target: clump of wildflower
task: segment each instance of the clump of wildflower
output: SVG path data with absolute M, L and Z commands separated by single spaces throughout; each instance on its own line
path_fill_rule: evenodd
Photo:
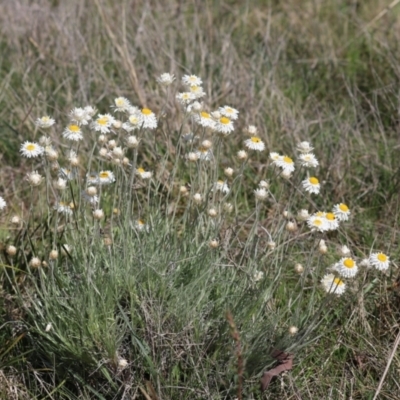
M 379 253 L 372 253 L 369 258 L 369 264 L 381 271 L 384 271 L 388 269 L 390 263 L 389 256 L 381 252 L 377 252 Z
M 356 263 L 353 258 L 347 257 L 343 258 L 339 261 L 339 262 L 334 265 L 334 269 L 343 277 L 350 278 L 354 277 L 357 273 L 358 271 L 358 267 Z
M 319 180 L 315 177 L 310 177 L 302 181 L 302 185 L 305 190 L 310 193 L 319 194 L 320 190 L 320 185 Z
M 338 203 L 340 204 L 335 205 L 333 209 L 333 212 L 338 220 L 341 221 L 346 221 L 348 220 L 350 215 L 350 211 L 347 205 L 343 203 Z
M 38 144 L 34 142 L 25 141 L 21 146 L 20 151 L 22 155 L 28 158 L 34 158 L 42 154 L 43 154 L 44 150 L 43 147 Z
M 344 282 L 344 281 L 337 277 L 336 278 L 334 274 L 326 274 L 321 281 L 322 284 L 324 289 L 327 293 L 333 293 L 339 296 L 343 294 L 345 292 L 346 286 Z
M 265 145 L 263 141 L 257 136 L 252 136 L 252 137 L 244 141 L 245 146 L 251 150 L 262 151 L 265 149 Z
M 39 128 L 45 129 L 50 127 L 55 124 L 55 120 L 54 119 L 49 117 L 50 116 L 44 116 L 42 117 L 37 119 L 35 123 Z
M 175 79 L 175 77 L 173 74 L 167 73 L 162 73 L 156 80 L 160 85 L 166 87 L 171 85 Z

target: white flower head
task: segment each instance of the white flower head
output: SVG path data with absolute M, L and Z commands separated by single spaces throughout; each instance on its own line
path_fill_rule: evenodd
M 102 185 L 110 184 L 114 182 L 115 182 L 115 177 L 113 173 L 111 171 L 107 170 L 102 170 L 104 171 L 100 171 L 97 177 L 97 182 L 95 183 Z
M 252 136 L 252 137 L 244 141 L 245 146 L 251 150 L 262 151 L 265 149 L 265 145 L 263 141 L 257 136 Z
M 7 204 L 3 197 L 0 196 L 0 211 L 4 209 L 5 208 Z
M 95 131 L 99 131 L 103 134 L 109 133 L 110 129 L 114 122 L 114 117 L 109 114 L 98 114 L 97 118 L 92 122 L 91 126 Z
M 327 293 L 333 293 L 337 295 L 341 295 L 345 292 L 346 286 L 344 282 L 344 281 L 337 277 L 336 278 L 334 274 L 326 274 L 321 281 L 322 284 L 324 289 Z
M 343 257 L 339 262 L 334 265 L 334 269 L 343 277 L 347 278 L 351 278 L 355 276 L 356 275 L 358 271 L 358 267 L 356 263 L 353 258 L 347 257 Z
M 202 85 L 202 81 L 201 78 L 195 75 L 184 75 L 182 78 L 182 83 L 190 87 L 193 86 L 200 86 Z
M 195 122 L 201 126 L 208 128 L 215 129 L 215 121 L 214 121 L 209 113 L 205 111 L 202 111 L 197 114 L 195 114 L 193 115 L 193 119 Z
M 302 153 L 311 153 L 314 148 L 311 146 L 309 142 L 305 141 L 303 141 L 297 145 L 297 150 Z
M 330 231 L 338 229 L 339 226 L 339 222 L 335 215 L 332 213 L 326 213 L 325 215 L 325 219 L 328 226 L 328 230 Z
M 319 194 L 320 190 L 320 185 L 319 180 L 315 177 L 310 177 L 302 181 L 302 185 L 305 190 L 310 193 Z
M 350 249 L 345 245 L 343 245 L 339 250 L 339 254 L 344 257 L 348 257 L 351 253 Z
M 223 180 L 218 180 L 215 184 L 214 182 L 213 191 L 221 191 L 222 193 L 227 194 L 230 192 L 230 189 L 226 182 L 222 181 Z
M 50 127 L 55 124 L 55 120 L 54 119 L 49 117 L 50 116 L 44 116 L 42 117 L 37 119 L 35 123 L 39 128 L 41 128 L 45 129 Z
M 390 262 L 389 258 L 390 257 L 385 254 L 381 252 L 377 252 L 379 253 L 372 253 L 369 258 L 369 262 L 372 266 L 381 271 L 387 270 L 389 267 Z
M 205 96 L 206 94 L 202 87 L 200 86 L 191 86 L 189 90 L 193 94 L 195 99 L 199 99 Z
M 232 120 L 236 120 L 238 118 L 239 112 L 239 111 L 229 106 L 223 106 L 218 109 L 221 115 L 227 117 Z
M 325 217 L 321 216 L 313 215 L 307 219 L 307 224 L 311 230 L 316 231 L 323 232 L 328 230 L 329 228 L 328 224 Z
M 335 205 L 333 209 L 333 212 L 338 220 L 341 221 L 346 221 L 348 220 L 351 213 L 347 205 L 343 203 L 341 203 L 336 205 Z
M 211 161 L 213 158 L 213 153 L 211 149 L 208 149 L 200 146 L 196 152 L 197 157 L 198 155 L 198 159 L 206 161 Z
M 279 156 L 279 158 L 272 162 L 274 164 L 279 167 L 282 168 L 283 171 L 288 171 L 286 172 L 290 173 L 294 172 L 295 168 L 294 162 L 293 161 L 290 157 L 286 156 Z M 270 157 L 272 153 L 273 154 L 272 152 L 270 155 Z
M 77 107 L 72 110 L 71 110 L 69 115 L 71 121 L 75 122 L 79 125 L 87 125 L 89 121 L 90 121 L 92 117 L 90 113 L 84 108 L 79 108 Z
M 162 73 L 156 80 L 160 85 L 166 87 L 171 85 L 175 79 L 175 77 L 173 74 L 167 73 Z
M 117 112 L 125 112 L 129 110 L 131 106 L 131 104 L 127 98 L 123 97 L 118 97 L 114 99 L 114 105 L 110 106 Z
M 73 212 L 72 209 L 71 205 L 65 203 L 60 201 L 56 204 L 55 208 L 57 211 L 59 213 L 67 215 L 72 215 Z
M 62 136 L 68 140 L 75 141 L 79 141 L 83 139 L 83 137 L 81 129 L 79 125 L 72 123 L 68 125 L 63 132 Z
M 305 154 L 300 154 L 299 158 L 301 166 L 308 168 L 311 167 L 316 167 L 320 164 L 319 163 L 314 154 L 310 153 L 303 153 Z
M 143 108 L 141 111 L 142 117 L 142 127 L 146 129 L 153 129 L 157 128 L 157 119 L 155 115 L 151 110 L 147 108 Z
M 257 136 L 258 131 L 257 127 L 253 125 L 249 125 L 245 130 L 245 132 L 252 136 Z
M 150 171 L 146 171 L 142 168 L 141 167 L 136 170 L 136 174 L 141 178 L 145 180 L 148 179 L 150 179 L 152 176 L 152 172 Z
M 234 130 L 234 126 L 232 120 L 229 118 L 225 116 L 221 116 L 220 118 L 215 121 L 215 130 L 220 133 L 224 135 L 228 135 Z
M 43 179 L 43 175 L 42 177 L 37 171 L 33 171 L 33 172 L 27 174 L 27 179 L 31 186 L 34 187 L 38 186 L 42 183 Z
M 194 93 L 190 92 L 181 92 L 176 95 L 176 100 L 182 105 L 186 106 L 188 105 L 195 100 L 196 100 L 196 97 Z
M 259 188 L 255 190 L 254 191 L 256 199 L 261 201 L 265 200 L 268 196 L 268 192 L 263 188 Z
M 149 227 L 143 220 L 139 219 L 140 220 L 135 221 L 135 227 L 139 232 L 144 231 L 148 232 L 149 231 Z
M 34 142 L 25 141 L 21 146 L 20 151 L 22 155 L 28 158 L 34 158 L 42 154 L 43 154 L 44 150 L 40 145 Z

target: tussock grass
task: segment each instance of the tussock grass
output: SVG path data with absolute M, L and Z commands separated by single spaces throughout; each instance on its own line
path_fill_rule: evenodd
M 165 399 L 294 398 L 373 399 L 396 337 L 398 314 L 397 261 L 399 254 L 399 71 L 399 9 L 384 1 L 267 1 L 190 3 L 123 1 L 118 4 L 107 1 L 16 1 L 0 4 L 1 41 L 0 82 L 1 169 L 0 194 L 8 203 L 8 212 L 0 216 L 1 274 L 0 395 L 5 398 L 104 399 L 122 398 Z M 64 156 L 69 148 L 61 136 L 71 107 L 92 104 L 105 113 L 116 96 L 125 96 L 134 104 L 165 113 L 155 134 L 143 136 L 136 165 L 154 171 L 154 184 L 136 186 L 131 198 L 128 173 L 119 172 L 115 189 L 103 189 L 102 198 L 106 219 L 98 224 L 89 217 L 82 203 L 71 223 L 54 215 L 50 185 L 47 193 L 31 189 L 23 179 L 27 172 L 42 166 L 37 161 L 22 159 L 18 153 L 21 142 L 40 139 L 33 123 L 38 116 L 49 114 L 59 122 L 50 138 Z M 182 113 L 171 98 L 165 106 L 165 93 L 154 78 L 167 70 L 179 77 L 190 72 L 202 77 L 209 109 L 228 104 L 241 112 L 234 132 L 221 146 L 219 164 L 212 169 L 207 186 L 222 176 L 224 167 L 232 166 L 239 177 L 229 180 L 233 195 L 217 198 L 219 208 L 227 201 L 234 203 L 234 214 L 225 214 L 215 227 L 206 215 L 208 204 L 196 207 L 178 191 L 181 184 L 200 184 L 196 168 L 190 169 L 183 157 L 186 148 L 180 144 Z M 273 173 L 267 156 L 269 150 L 291 155 L 301 140 L 309 140 L 315 147 L 324 192 L 311 203 Z M 346 243 L 358 257 L 365 257 L 372 248 L 387 252 L 393 261 L 387 275 L 364 269 L 344 297 L 327 297 L 318 284 L 324 270 L 338 260 L 336 248 Z M 347 228 L 326 237 L 329 253 L 319 256 L 316 238 L 286 232 L 283 213 L 291 203 L 294 212 L 301 208 L 328 209 L 343 200 L 350 204 L 354 220 Z M 293 370 L 274 382 L 263 396 L 258 390 L 260 374 L 275 363 L 270 354 L 275 347 L 295 354 Z M 235 158 L 245 139 L 244 127 L 256 124 L 268 152 L 254 156 L 244 166 Z M 378 398 L 393 399 L 399 398 L 399 358 L 395 353 Z M 80 176 L 84 177 L 88 163 L 102 165 L 96 153 L 91 157 L 95 134 L 80 145 Z M 270 190 L 278 199 L 257 208 L 253 191 L 261 179 L 271 179 Z M 33 270 L 27 266 L 33 255 L 47 256 L 53 245 L 61 255 L 45 269 Z M 27 224 L 13 228 L 8 219 L 12 214 L 19 214 Z M 133 226 L 136 218 L 145 218 L 150 230 L 142 232 Z M 80 204 L 81 185 L 71 183 L 70 190 Z M 11 243 L 19 249 L 15 258 L 10 258 L 4 250 Z M 279 245 L 274 251 L 268 250 L 268 230 Z M 299 278 L 293 268 L 296 263 L 304 264 L 307 272 Z M 239 358 L 244 360 L 243 389 L 238 391 L 240 377 Z M 219 238 L 219 249 L 210 248 L 209 240 Z M 287 332 L 292 324 L 300 329 L 294 337 Z M 234 340 L 231 325 L 235 324 L 240 340 Z M 255 282 L 255 272 L 263 271 L 263 280 Z M 104 238 L 112 238 L 112 246 L 104 246 Z

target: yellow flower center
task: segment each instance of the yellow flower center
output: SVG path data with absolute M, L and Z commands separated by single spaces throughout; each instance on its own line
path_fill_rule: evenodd
M 327 213 L 326 215 L 326 219 L 331 220 L 329 221 L 334 221 L 336 218 L 334 214 L 332 213 Z
M 138 225 L 142 225 L 141 226 L 145 224 L 144 221 L 140 220 L 137 221 Z
M 217 184 L 219 185 L 223 185 L 224 183 L 224 181 L 220 180 L 218 180 Z
M 103 171 L 99 173 L 99 177 L 104 179 L 109 178 L 109 173 L 107 171 Z
M 342 203 L 339 204 L 339 209 L 344 212 L 348 212 L 349 210 L 348 206 L 346 204 Z
M 45 123 L 49 121 L 50 117 L 46 116 L 45 116 L 41 118 L 42 122 L 46 122 Z
M 74 124 L 70 124 L 72 125 L 69 125 L 68 129 L 73 132 L 79 132 L 80 130 L 79 126 Z
M 138 168 L 137 171 L 137 172 L 141 174 L 145 172 L 146 171 L 142 168 Z
M 31 143 L 32 144 L 27 144 L 25 148 L 27 151 L 34 151 L 36 149 L 36 145 Z
M 288 156 L 284 156 L 283 159 L 284 162 L 288 164 L 293 164 L 293 160 L 289 157 Z
M 96 122 L 100 125 L 107 125 L 108 121 L 108 117 L 104 116 L 105 117 L 98 118 Z
M 152 111 L 151 110 L 147 108 L 143 108 L 142 110 L 142 114 L 147 115 L 151 115 L 152 113 Z
M 323 220 L 317 219 L 314 220 L 314 225 L 319 226 L 321 226 L 323 222 L 321 221 Z
M 346 258 L 343 262 L 343 265 L 347 268 L 353 268 L 355 265 L 354 260 L 350 258 Z
M 130 116 L 129 119 L 130 123 L 134 125 L 138 123 L 139 121 L 138 117 L 134 115 Z
M 309 180 L 309 182 L 313 185 L 317 185 L 319 184 L 319 180 L 318 179 L 314 177 L 310 177 Z
M 200 114 L 202 118 L 206 118 L 208 119 L 210 118 L 210 114 L 204 111 L 203 110 Z
M 344 284 L 344 282 L 339 278 L 335 278 L 334 280 L 334 284 L 338 286 L 340 286 Z
M 124 99 L 120 98 L 119 98 L 115 100 L 116 105 L 119 106 L 123 106 L 125 103 Z
M 221 117 L 220 119 L 220 123 L 223 124 L 227 125 L 228 123 L 229 125 L 230 119 L 226 117 Z
M 381 253 L 380 252 L 377 256 L 377 259 L 381 262 L 386 262 L 387 260 L 387 256 L 385 254 Z
M 232 113 L 233 113 L 233 109 L 229 107 L 228 106 L 225 110 L 225 112 L 229 114 Z
M 260 143 L 261 141 L 261 139 L 257 137 L 251 137 L 251 141 L 254 143 Z

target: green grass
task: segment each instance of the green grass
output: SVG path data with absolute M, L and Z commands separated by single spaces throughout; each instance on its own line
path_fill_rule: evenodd
M 400 394 L 398 375 L 400 359 L 395 353 L 382 387 L 377 388 L 398 332 L 397 261 L 399 257 L 399 70 L 398 5 L 381 14 L 390 1 L 268 1 L 181 3 L 171 0 L 164 2 L 63 2 L 43 0 L 36 4 L 18 0 L 1 6 L 0 117 L 0 194 L 8 203 L 0 215 L 0 397 L 14 399 L 228 399 L 299 398 L 322 399 L 397 399 Z M 18 147 L 26 140 L 38 141 L 42 133 L 34 127 L 36 118 L 49 113 L 58 123 L 49 134 L 64 166 L 69 145 L 61 136 L 72 107 L 92 104 L 105 114 L 116 96 L 125 96 L 135 105 L 165 112 L 156 131 L 141 132 L 140 149 L 126 151 L 133 168 L 122 168 L 98 157 L 99 144 L 91 154 L 98 134 L 87 130 L 79 151 L 79 177 L 61 194 L 52 185 L 57 173 L 41 160 L 21 158 Z M 189 72 L 201 76 L 209 110 L 228 104 L 241 111 L 233 133 L 221 142 L 212 136 L 217 163 L 188 164 L 184 155 L 191 149 L 178 138 L 190 130 L 172 96 L 168 100 L 154 78 L 166 71 L 176 74 L 175 90 L 182 90 L 179 79 Z M 373 250 L 389 253 L 392 263 L 387 273 L 362 268 L 342 297 L 326 296 L 319 283 L 327 268 L 339 259 L 338 248 L 345 243 L 359 262 Z M 305 176 L 302 170 L 289 183 L 277 176 L 267 156 L 272 150 L 295 157 L 297 142 L 311 141 L 320 164 L 315 173 L 323 184 L 320 196 L 304 196 L 295 189 Z M 318 252 L 317 238 L 300 221 L 297 233 L 286 232 L 284 210 L 295 215 L 300 208 L 327 210 L 339 202 L 348 203 L 353 217 L 340 230 L 323 235 L 329 250 L 324 256 Z M 106 219 L 94 222 L 90 208 L 80 200 L 89 161 L 93 170 L 110 169 L 116 173 L 117 183 L 102 188 L 101 205 Z M 294 354 L 294 368 L 277 378 L 262 395 L 258 387 L 262 373 L 276 364 L 270 353 L 275 348 Z M 244 131 L 249 124 L 256 125 L 267 148 L 243 164 L 235 156 L 248 136 Z M 233 178 L 227 178 L 232 193 L 224 197 L 211 192 L 212 183 L 224 177 L 224 167 L 234 168 Z M 79 205 L 70 220 L 58 215 L 53 208 L 58 197 Z M 272 196 L 257 206 L 253 192 L 261 179 L 269 179 Z M 33 169 L 48 177 L 41 187 L 31 189 L 24 176 Z M 150 184 L 130 174 L 140 165 L 154 173 Z M 28 266 L 34 255 L 48 264 L 36 270 Z M 139 217 L 149 225 L 149 231 L 139 231 L 134 224 Z M 203 204 L 195 205 L 191 196 L 197 191 L 203 194 Z M 16 227 L 9 222 L 12 215 L 19 215 L 24 223 Z M 207 214 L 211 206 L 219 211 L 214 223 Z M 14 258 L 5 251 L 10 244 L 19 250 Z M 58 248 L 59 259 L 50 261 L 49 251 Z M 293 267 L 300 262 L 306 271 L 298 276 Z M 269 233 L 278 246 L 273 250 L 268 249 Z M 191 186 L 188 196 L 178 191 L 181 185 Z M 225 202 L 233 203 L 233 213 L 223 211 Z M 220 246 L 214 250 L 208 243 L 217 237 Z M 300 329 L 293 337 L 287 331 L 291 325 Z M 265 274 L 259 282 L 253 279 L 257 270 Z M 237 329 L 231 330 L 229 312 Z M 122 358 L 128 365 L 117 367 Z

